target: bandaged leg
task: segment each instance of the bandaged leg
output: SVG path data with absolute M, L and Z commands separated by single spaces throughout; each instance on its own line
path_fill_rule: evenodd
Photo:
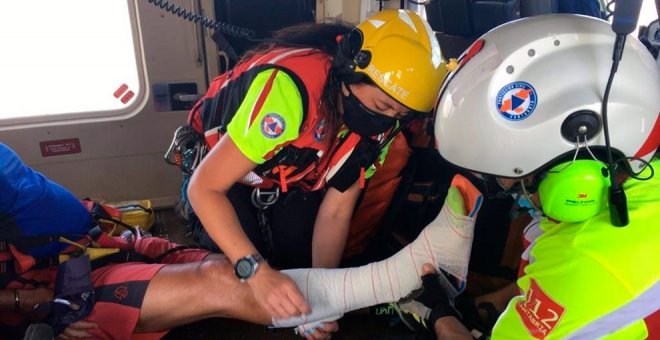
M 340 269 L 299 269 L 282 271 L 295 281 L 311 309 L 312 313 L 284 320 L 273 320 L 274 327 L 292 327 L 306 324 L 311 325 L 320 321 L 329 321 L 338 319 L 346 312 L 378 304 L 397 301 L 421 286 L 422 265 L 429 262 L 463 282 L 466 278 L 476 216 L 482 200 L 480 192 L 466 179 L 457 175 L 454 179 L 444 205 L 436 219 L 427 226 L 413 242 L 388 259 L 360 267 Z

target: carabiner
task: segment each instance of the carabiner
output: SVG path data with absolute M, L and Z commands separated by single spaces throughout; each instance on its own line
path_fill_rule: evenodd
M 251 196 L 251 200 L 254 206 L 259 209 L 264 209 L 276 203 L 279 197 L 280 191 L 278 186 L 273 190 L 264 190 L 263 192 L 261 188 L 255 188 L 252 192 Z

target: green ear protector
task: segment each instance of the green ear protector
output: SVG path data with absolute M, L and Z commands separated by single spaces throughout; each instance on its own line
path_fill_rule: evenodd
M 576 160 L 559 164 L 548 171 L 545 178 L 539 184 L 539 195 L 544 213 L 551 218 L 564 222 L 579 222 L 584 221 L 598 214 L 607 198 L 607 193 L 610 186 L 610 180 L 607 169 L 607 165 L 599 161 L 593 160 Z

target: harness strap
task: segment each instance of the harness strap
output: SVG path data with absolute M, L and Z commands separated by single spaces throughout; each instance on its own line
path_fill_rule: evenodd
M 280 165 L 277 169 L 279 173 L 280 186 L 282 187 L 282 192 L 286 192 L 288 191 L 286 175 L 286 171 L 284 166 Z
M 117 253 L 102 257 L 91 261 L 91 265 L 92 271 L 107 265 L 114 264 L 130 262 L 140 262 L 150 264 L 157 263 L 159 262 L 155 259 L 136 252 L 132 250 L 128 251 L 124 250 L 117 251 Z
M 8 240 L 13 247 L 24 253 L 28 253 L 31 248 L 53 242 L 56 242 L 59 236 L 35 236 L 33 237 L 22 237 L 15 239 Z
M 365 167 L 363 166 L 361 167 L 360 168 L 359 184 L 359 188 L 361 189 L 364 189 L 366 180 Z
M 269 210 L 267 208 L 269 207 L 258 208 L 257 220 L 258 219 L 259 226 L 265 246 L 264 250 L 266 258 L 270 258 L 275 253 L 274 240 L 273 242 L 272 230 L 269 217 L 267 214 Z
M 9 273 L 11 274 L 0 275 L 0 287 L 6 287 L 10 283 L 15 281 L 20 283 L 26 286 L 39 287 L 47 287 L 50 283 L 47 281 L 40 281 L 32 279 L 26 279 L 21 277 L 14 273 Z
M 190 249 L 202 249 L 201 247 L 189 245 L 180 245 L 173 248 L 169 249 L 158 256 L 154 259 L 156 263 L 161 263 L 162 260 L 167 256 L 172 254 L 176 252 L 182 251 Z

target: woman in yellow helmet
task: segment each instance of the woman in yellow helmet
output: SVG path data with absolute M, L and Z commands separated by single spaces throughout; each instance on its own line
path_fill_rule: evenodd
M 198 218 L 197 228 L 193 227 L 193 233 L 200 244 L 219 247 L 234 264 L 236 275 L 249 284 L 257 300 L 274 318 L 284 318 L 308 312 L 308 307 L 291 279 L 271 268 L 313 267 L 335 267 L 339 265 L 356 201 L 365 181 L 385 159 L 388 144 L 399 130 L 418 113 L 429 113 L 432 109 L 446 72 L 438 43 L 428 24 L 414 12 L 402 10 L 380 12 L 354 28 L 337 25 L 316 24 L 297 26 L 278 32 L 273 40 L 250 51 L 236 67 L 213 81 L 208 92 L 191 111 L 189 125 L 205 137 L 204 148 L 208 152 L 193 174 L 187 191 L 191 206 Z

